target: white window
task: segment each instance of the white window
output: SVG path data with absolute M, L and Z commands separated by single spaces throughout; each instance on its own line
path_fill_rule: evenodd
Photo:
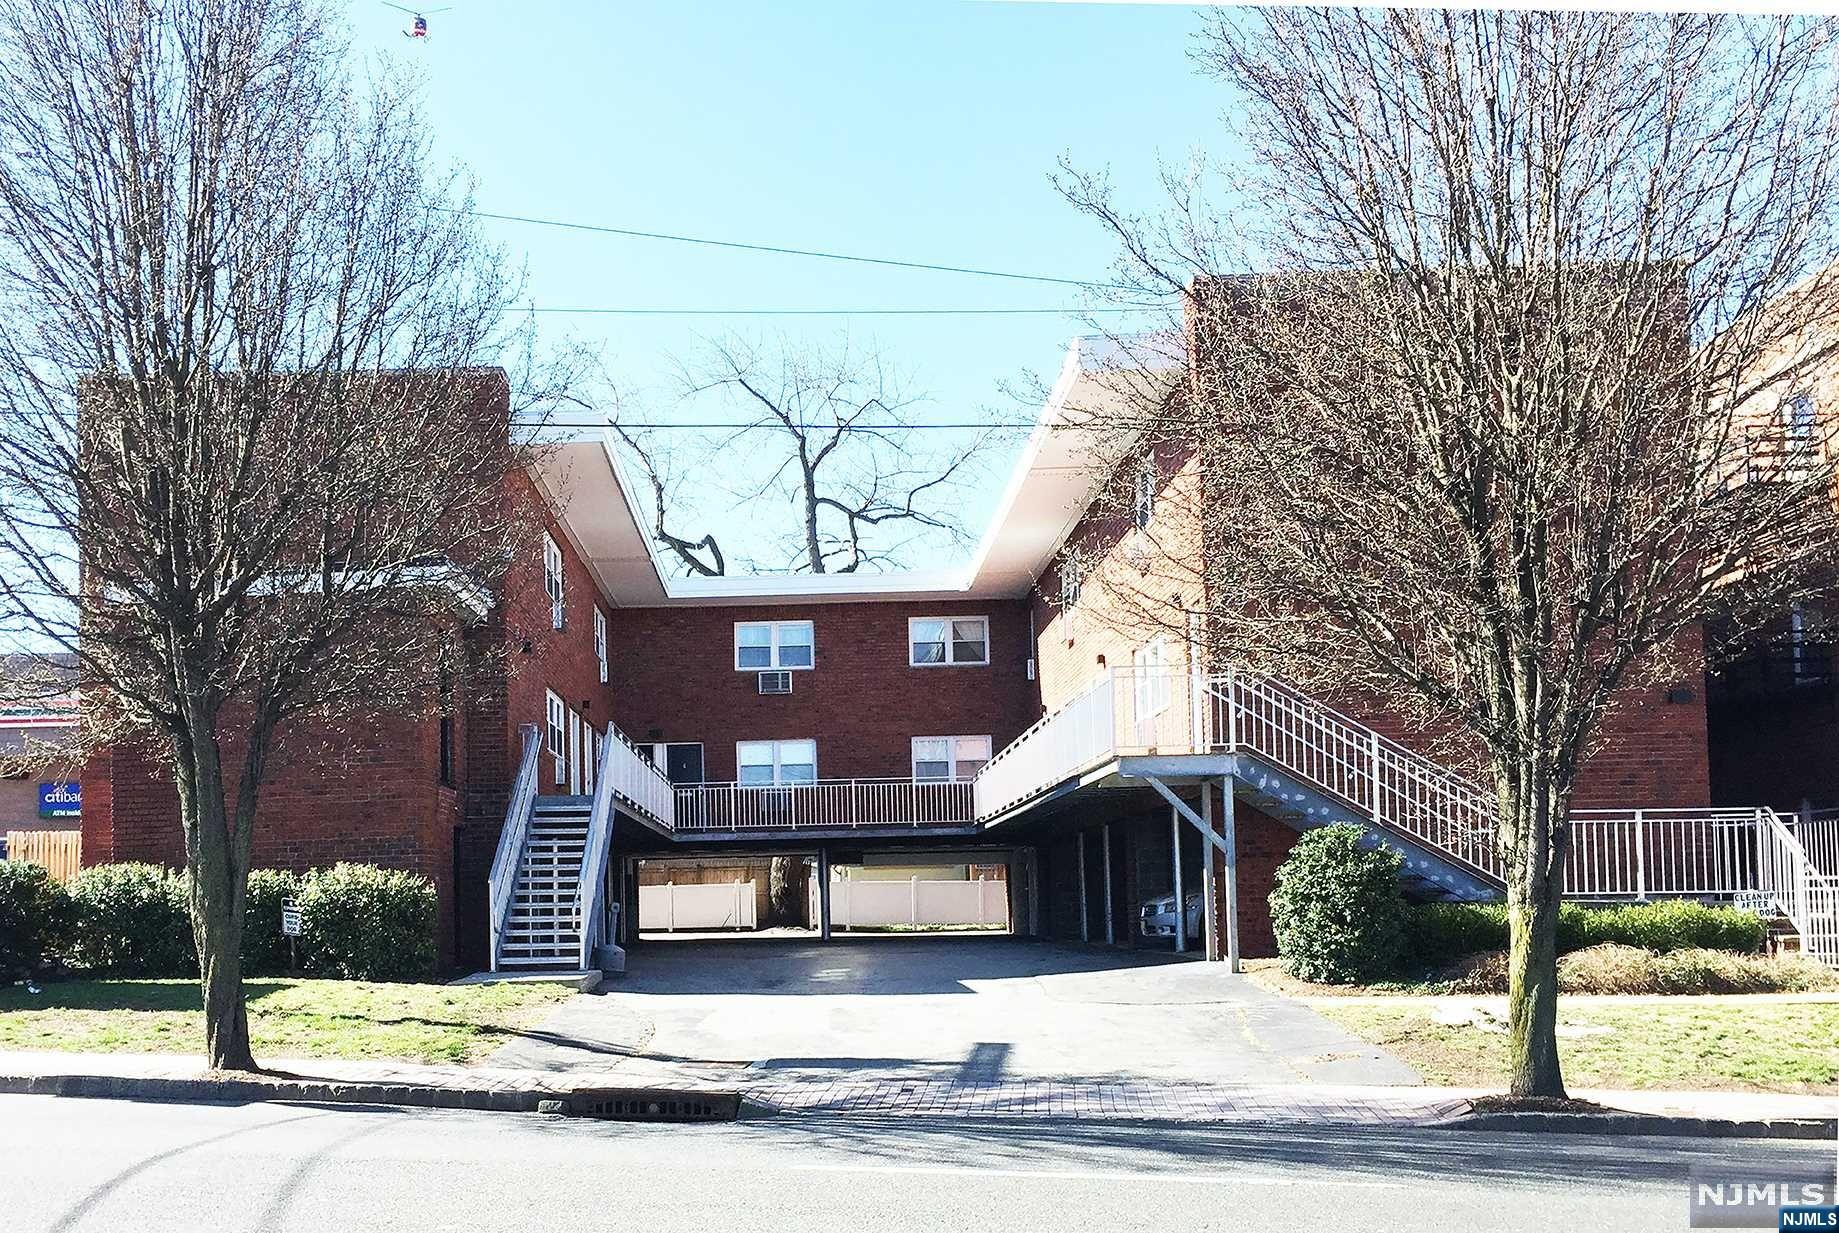
M 599 672 L 599 681 L 604 684 L 609 681 L 609 670 L 607 622 L 604 612 L 596 605 L 594 611 L 594 642 Z
M 735 628 L 735 668 L 742 671 L 808 669 L 814 666 L 814 629 L 811 621 L 736 623 Z
M 1809 442 L 1814 438 L 1817 426 L 1816 404 L 1810 394 L 1803 391 L 1795 394 L 1790 400 L 1786 409 L 1786 425 L 1791 439 L 1798 443 Z
M 1160 637 L 1135 649 L 1132 654 L 1135 712 L 1139 720 L 1159 714 L 1168 708 L 1171 698 L 1171 675 L 1168 669 L 1169 661 L 1167 640 Z
M 558 785 L 565 784 L 567 780 L 568 761 L 566 748 L 568 712 L 564 700 L 552 691 L 546 691 L 546 750 L 552 756 L 554 768 L 553 782 Z
M 926 617 L 909 619 L 910 666 L 957 665 L 985 665 L 990 662 L 988 618 L 983 617 Z
M 745 741 L 737 743 L 737 779 L 740 784 L 758 786 L 807 784 L 815 781 L 816 757 L 814 739 L 771 741 Z
M 940 737 L 914 737 L 912 743 L 912 769 L 914 779 L 925 781 L 970 780 L 991 757 L 992 743 L 990 736 L 944 736 Z
M 1077 604 L 1080 596 L 1083 577 L 1079 562 L 1076 556 L 1069 551 L 1061 559 L 1059 569 L 1059 603 L 1062 608 L 1070 608 Z
M 1145 454 L 1139 461 L 1135 474 L 1132 506 L 1134 526 L 1140 530 L 1147 529 L 1153 516 L 1157 492 L 1160 485 L 1160 475 L 1153 452 Z
M 591 724 L 583 723 L 584 739 L 582 777 L 582 790 L 585 795 L 593 795 L 595 790 L 595 778 L 601 755 L 603 738 Z
M 545 590 L 550 599 L 552 612 L 552 627 L 558 631 L 564 628 L 563 562 L 559 544 L 545 532 L 543 548 L 543 558 Z

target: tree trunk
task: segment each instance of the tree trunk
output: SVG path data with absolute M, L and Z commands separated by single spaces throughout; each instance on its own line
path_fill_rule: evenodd
M 1507 898 L 1510 948 L 1508 957 L 1509 1093 L 1517 1097 L 1565 1097 L 1565 1092 L 1556 1042 L 1557 982 L 1557 930 L 1562 892 L 1562 873 L 1568 852 L 1569 791 L 1553 785 L 1555 777 L 1544 767 L 1534 767 L 1530 775 L 1503 787 L 1500 804 L 1507 817 Z
M 1557 980 L 1556 939 L 1561 889 L 1552 878 L 1513 878 L 1508 893 L 1509 946 L 1508 975 L 1510 1095 L 1563 1097 L 1565 1092 L 1556 1043 Z
M 793 876 L 793 860 L 802 862 L 802 858 L 776 856 L 771 859 L 769 870 L 769 892 L 768 896 L 770 923 L 775 926 L 793 924 L 799 907 Z
M 213 716 L 193 714 L 190 738 L 176 741 L 175 776 L 186 843 L 189 909 L 200 968 L 208 1067 L 215 1070 L 255 1071 L 242 981 L 241 952 L 247 876 L 248 836 L 244 827 L 231 828 Z M 253 802 L 238 802 L 252 813 Z

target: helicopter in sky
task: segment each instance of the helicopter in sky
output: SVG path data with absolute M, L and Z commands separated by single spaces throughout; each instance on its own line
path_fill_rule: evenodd
M 402 31 L 405 37 L 417 39 L 426 39 L 429 35 L 428 15 L 449 12 L 451 6 L 419 11 L 385 0 L 379 0 L 387 6 L 412 17 L 411 29 Z

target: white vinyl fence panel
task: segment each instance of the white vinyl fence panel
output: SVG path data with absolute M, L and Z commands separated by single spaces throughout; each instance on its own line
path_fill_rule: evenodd
M 656 931 L 757 928 L 756 882 L 736 882 L 729 883 L 641 885 L 639 889 L 640 931 Z
M 1007 927 L 1010 919 L 1006 882 L 986 879 L 970 880 L 914 880 L 842 880 L 831 883 L 831 919 L 833 928 L 907 926 Z

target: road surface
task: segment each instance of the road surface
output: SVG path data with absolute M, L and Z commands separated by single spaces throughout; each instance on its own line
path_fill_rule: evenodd
M 1181 1233 L 1207 1229 L 1682 1230 L 1689 1163 L 1831 1161 L 1831 1144 L 1517 1135 L 1446 1131 L 1256 1130 L 1115 1123 L 775 1117 L 721 1125 L 636 1125 L 519 1115 L 282 1105 L 192 1105 L 0 1095 L 0 1227 L 10 1231 L 312 1231 L 622 1230 L 626 1233 L 834 1233 L 1063 1230 Z

